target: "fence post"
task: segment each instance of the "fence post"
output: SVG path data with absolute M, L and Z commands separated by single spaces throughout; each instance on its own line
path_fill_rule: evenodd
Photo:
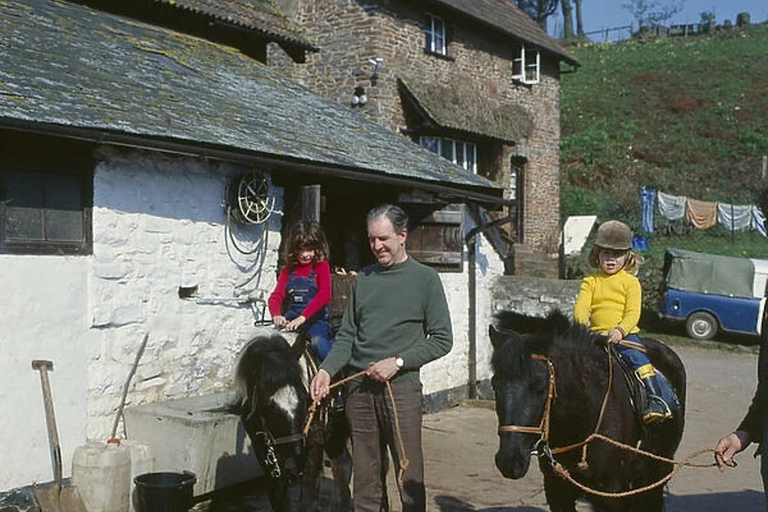
M 762 158 L 762 179 L 765 180 L 766 178 L 766 174 L 768 174 L 768 155 L 763 155 Z

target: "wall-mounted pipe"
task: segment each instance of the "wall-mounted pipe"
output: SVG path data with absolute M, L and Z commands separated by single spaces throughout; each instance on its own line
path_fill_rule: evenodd
M 468 203 L 469 211 L 476 224 L 465 236 L 464 240 L 468 253 L 469 278 L 468 283 L 468 308 L 469 312 L 468 327 L 469 332 L 468 361 L 468 398 L 473 399 L 477 398 L 477 294 L 476 289 L 477 285 L 476 270 L 476 236 L 484 232 L 511 222 L 515 219 L 512 215 L 483 224 L 478 211 L 475 210 L 478 206 Z M 514 251 L 514 245 L 510 249 Z

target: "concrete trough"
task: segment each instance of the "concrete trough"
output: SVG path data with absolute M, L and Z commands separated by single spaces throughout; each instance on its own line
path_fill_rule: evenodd
M 261 468 L 253 454 L 250 442 L 238 416 L 230 411 L 236 399 L 235 392 L 229 392 L 140 405 L 126 408 L 124 412 L 128 440 L 150 446 L 155 458 L 155 471 L 193 471 L 197 476 L 197 482 L 194 487 L 194 496 L 204 494 L 262 476 Z

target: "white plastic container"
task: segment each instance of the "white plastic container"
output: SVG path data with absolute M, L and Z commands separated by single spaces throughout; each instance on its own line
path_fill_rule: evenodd
M 77 447 L 73 455 L 72 482 L 78 489 L 88 512 L 129 512 L 129 507 L 131 480 L 131 460 L 130 449 L 117 443 L 104 443 L 90 442 L 85 445 Z
M 148 445 L 143 444 L 130 440 L 122 440 L 122 445 L 128 448 L 130 455 L 131 466 L 130 467 L 130 511 L 134 512 L 134 493 L 135 487 L 134 478 L 139 475 L 153 472 L 155 468 L 154 459 L 151 449 Z

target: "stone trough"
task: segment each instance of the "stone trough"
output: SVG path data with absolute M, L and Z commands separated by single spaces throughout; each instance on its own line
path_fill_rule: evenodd
M 128 439 L 149 446 L 155 457 L 155 471 L 193 471 L 197 476 L 197 482 L 194 487 L 194 496 L 204 494 L 262 476 L 262 471 L 252 452 L 250 442 L 238 415 L 231 413 L 236 400 L 234 392 L 230 392 L 127 407 L 124 412 Z

